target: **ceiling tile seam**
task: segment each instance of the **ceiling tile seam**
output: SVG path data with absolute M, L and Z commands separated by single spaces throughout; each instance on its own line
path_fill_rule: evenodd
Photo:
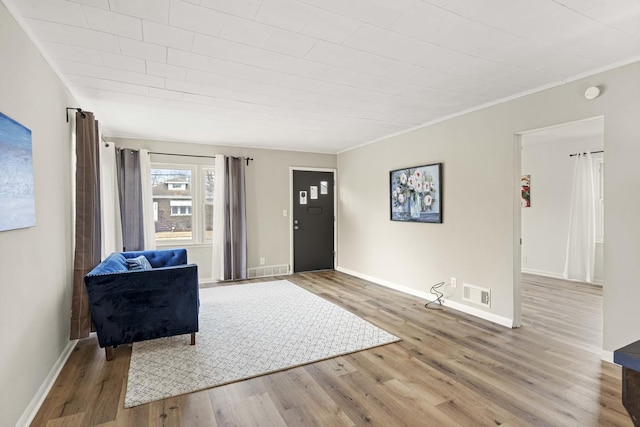
M 598 20 L 587 14 L 571 7 L 568 5 L 561 2 L 557 0 L 550 0 L 554 3 L 558 4 L 558 5 L 567 9 L 592 21 L 602 25 L 612 30 L 616 31 L 625 35 L 633 38 L 640 39 L 638 35 L 626 32 L 619 28 L 612 26 L 605 22 Z
M 457 53 L 464 56 L 474 59 L 491 63 L 509 68 L 513 70 L 531 72 L 545 77 L 545 74 L 537 71 L 485 57 L 482 57 L 473 53 L 462 51 L 453 47 L 448 46 L 432 41 L 423 40 L 414 38 L 402 33 L 382 27 L 372 25 L 367 23 L 362 25 L 369 25 L 375 28 L 390 32 L 401 37 L 405 37 L 426 45 L 430 45 L 442 49 Z M 346 48 L 357 50 L 361 52 L 379 56 L 383 58 L 418 67 L 428 70 L 456 77 L 467 77 L 467 76 L 456 74 L 438 69 L 430 68 L 424 66 L 420 64 L 409 62 L 395 58 L 382 55 L 378 53 L 365 50 L 345 44 L 355 35 L 356 31 L 347 38 L 344 41 L 341 45 Z M 519 37 L 523 42 L 529 40 L 525 38 Z
M 399 94 L 391 92 L 376 91 L 366 88 L 362 88 L 357 86 L 341 84 L 334 82 L 327 82 L 336 87 L 336 91 L 342 88 L 347 88 L 356 90 L 375 95 L 381 95 L 388 98 L 391 97 L 400 100 L 404 99 L 422 101 L 427 100 L 427 98 L 423 98 Z M 216 76 L 255 83 L 278 88 L 283 87 L 289 89 L 293 89 L 313 95 L 318 94 L 323 94 L 323 91 L 310 91 L 299 88 L 295 86 L 289 86 L 261 81 L 247 78 L 240 78 L 233 75 L 207 71 L 202 72 Z M 140 73 L 132 70 L 112 67 L 103 64 L 104 68 L 127 72 L 128 73 L 143 75 L 148 75 L 147 64 L 147 60 L 132 56 L 122 55 L 123 57 L 137 59 L 144 61 L 145 67 L 147 74 Z M 66 74 L 82 75 L 94 78 L 99 78 L 92 75 L 88 75 L 79 73 L 68 73 Z M 129 83 L 129 81 L 114 79 L 103 78 L 107 80 Z M 153 85 L 148 85 L 140 84 L 145 86 L 171 90 L 165 87 L 161 87 Z M 296 100 L 299 98 L 278 97 L 284 99 Z M 337 98 L 348 100 L 352 97 L 345 97 L 341 96 Z M 66 61 L 81 64 L 86 63 L 70 60 Z M 207 84 L 203 85 L 214 88 L 218 86 Z M 325 104 L 318 103 L 319 105 L 330 106 L 333 104 Z M 163 79 L 166 76 L 155 76 Z M 319 80 L 309 78 L 309 80 Z M 172 66 L 174 65 L 166 64 Z M 375 111 L 370 112 L 375 113 Z
M 258 15 L 260 11 L 261 10 L 264 3 L 264 0 L 261 0 L 260 4 L 256 10 L 253 16 L 253 19 L 251 20 L 255 20 L 255 19 Z M 200 6 L 203 7 L 207 7 L 205 6 Z
M 34 18 L 28 18 L 34 21 L 44 22 L 60 26 L 66 35 L 66 31 L 70 29 L 75 29 L 87 31 L 104 35 L 112 37 L 116 39 L 123 38 L 140 42 L 141 41 L 146 41 L 116 34 L 93 28 L 89 26 L 85 27 L 74 25 L 70 25 L 65 23 L 61 23 L 54 21 L 50 21 L 42 19 Z M 53 42 L 61 44 L 67 44 L 71 46 L 86 47 L 85 45 L 76 45 L 68 43 L 62 43 L 47 39 L 43 39 L 43 41 L 48 42 Z M 110 53 L 114 53 L 107 50 L 103 50 L 98 47 L 93 47 L 93 49 Z M 31 29 L 31 25 L 25 24 Z M 71 40 L 72 38 L 70 35 L 69 37 Z M 153 43 L 155 45 L 159 45 L 154 43 Z
M 251 64 L 222 57 L 216 57 L 204 54 L 197 54 L 230 63 L 243 65 L 261 70 L 275 71 L 286 75 L 303 78 L 319 82 L 339 85 L 350 88 L 377 93 L 392 95 L 397 95 L 392 91 L 378 91 L 374 90 L 369 87 L 358 86 L 353 84 L 343 84 L 334 80 L 317 78 L 306 74 L 288 73 L 275 67 L 270 68 L 257 66 Z M 148 74 L 147 62 L 149 59 L 136 56 L 126 55 L 122 53 L 122 48 L 120 44 L 120 39 L 128 39 L 134 41 L 140 41 L 140 40 L 112 34 L 96 30 L 90 30 L 115 37 L 117 41 L 121 56 L 145 61 L 145 70 Z M 464 93 L 456 91 L 443 89 L 436 87 L 420 86 L 408 81 L 402 82 L 408 86 L 414 86 L 418 89 L 426 89 L 449 94 L 453 94 Z M 347 71 L 359 73 L 381 79 L 392 81 L 386 77 L 342 68 Z M 338 68 L 340 67 L 309 59 L 302 59 L 316 64 Z M 402 95 L 398 95 L 406 99 L 421 100 L 425 100 L 426 98 L 416 96 Z M 118 70 L 122 70 L 122 68 L 109 67 L 102 59 L 102 65 L 107 68 Z M 51 42 L 62 45 L 67 45 L 82 48 L 87 48 L 84 46 L 79 46 L 65 43 Z M 166 50 L 165 61 L 165 65 L 176 66 L 168 63 L 168 50 Z M 145 41 L 147 43 L 162 47 L 166 47 L 163 45 Z M 258 80 L 243 79 L 251 82 L 264 83 Z M 114 53 L 106 50 L 95 49 L 99 52 Z M 170 48 L 188 53 L 194 53 L 175 48 Z M 85 28 L 59 24 L 72 28 Z M 297 59 L 301 59 L 290 55 L 286 55 Z M 223 74 L 213 73 L 217 75 L 227 76 Z M 81 64 L 84 62 L 72 61 Z M 181 67 L 185 69 L 191 69 L 187 67 Z M 467 78 L 465 75 L 460 77 Z M 210 72 L 206 69 L 205 71 Z
M 84 17 L 87 22 L 87 28 L 97 31 L 99 31 L 90 26 L 88 18 L 86 16 L 85 9 L 94 9 L 101 12 L 107 12 L 112 14 L 117 15 L 123 16 L 138 21 L 138 25 L 140 26 L 140 35 L 143 31 L 142 24 L 143 19 L 139 17 L 129 15 L 114 11 L 110 9 L 107 11 L 104 9 L 86 4 L 82 3 L 84 4 L 80 4 L 81 9 Z M 108 34 L 112 34 L 117 36 L 121 36 L 121 34 L 115 33 L 111 33 L 107 31 L 103 31 Z M 154 22 L 153 20 L 149 22 Z
M 393 33 L 399 36 L 408 38 L 421 43 L 430 44 L 436 47 L 446 49 L 474 59 L 479 59 L 522 71 L 532 71 L 527 69 L 486 58 L 481 58 L 475 55 L 429 41 L 424 40 L 403 34 L 385 27 L 380 26 L 370 23 L 366 23 L 375 28 Z M 215 11 L 221 14 L 246 21 L 251 23 L 255 22 L 272 28 L 290 33 L 307 37 L 314 38 L 303 33 L 260 21 L 252 20 L 245 17 L 234 15 L 226 12 L 200 5 L 198 6 L 202 8 Z M 298 56 L 291 55 L 263 47 L 259 47 L 246 43 L 223 37 L 222 32 L 223 25 L 218 36 L 213 36 L 190 29 L 185 29 L 193 33 L 209 37 L 214 37 L 234 43 L 237 43 L 248 47 L 266 50 L 270 52 L 282 54 L 290 57 L 299 58 Z M 378 56 L 398 62 L 449 75 L 456 77 L 466 77 L 464 76 L 455 74 L 435 69 L 428 68 L 421 65 L 400 60 L 395 58 L 391 58 L 372 52 L 356 49 L 362 52 Z M 319 7 L 315 5 L 311 5 L 304 3 L 317 9 L 324 10 L 330 13 L 339 16 L 343 16 L 334 12 Z M 345 46 L 344 42 L 340 44 L 330 41 L 323 40 L 324 42 L 338 46 L 347 47 L 354 49 L 353 47 Z M 365 24 L 361 24 L 349 37 L 350 38 Z M 184 29 L 186 28 L 179 27 L 169 24 L 169 26 L 176 28 Z M 516 35 L 516 37 L 524 41 L 525 38 Z M 491 27 L 478 21 L 478 23 L 491 28 Z M 463 18 L 468 19 L 461 15 L 459 15 Z M 502 31 L 508 34 L 508 32 Z M 446 12 L 454 13 L 449 11 Z
M 76 76 L 103 81 L 109 81 L 117 83 L 121 83 L 134 86 L 143 86 L 152 89 L 160 89 L 184 95 L 184 94 L 195 95 L 210 99 L 213 101 L 218 100 L 264 106 L 286 110 L 286 108 L 275 104 L 267 104 L 247 101 L 229 97 L 204 95 L 198 92 L 191 92 L 183 90 L 168 89 L 165 85 L 161 87 L 154 85 L 132 83 L 125 80 L 101 78 L 83 74 L 67 72 L 66 75 Z M 364 111 L 373 114 L 381 114 L 381 112 L 373 110 L 368 110 L 363 108 L 359 109 L 355 109 L 348 107 L 340 106 L 344 110 L 349 110 L 354 114 L 360 113 Z M 81 83 L 81 87 L 118 93 L 128 95 L 132 93 L 126 92 L 86 85 Z M 304 101 L 308 104 L 311 104 L 320 107 L 335 107 L 335 104 L 327 104 L 309 101 Z M 275 99 L 280 99 L 286 101 L 301 101 L 300 99 L 274 96 Z M 208 104 L 181 100 L 181 102 L 189 104 L 191 103 L 201 105 L 212 105 Z M 141 95 L 137 94 L 137 96 L 145 96 L 157 99 L 165 99 L 167 98 L 150 95 Z M 398 121 L 375 120 L 379 122 L 393 124 L 398 123 Z M 349 115 L 349 117 L 360 119 L 366 119 L 353 115 Z M 322 111 L 316 110 L 318 114 L 323 114 Z M 204 84 L 204 86 L 215 87 Z M 166 85 L 166 79 L 163 79 Z M 135 74 L 141 73 L 131 72 Z
M 515 70 L 531 72 L 544 76 L 546 74 L 534 70 L 530 70 L 509 64 L 481 57 L 431 42 L 427 42 L 423 40 L 408 36 L 404 34 L 382 27 L 372 24 L 366 24 L 372 26 L 372 27 L 388 31 L 400 36 L 409 38 L 422 43 L 428 44 L 455 52 L 465 56 L 501 65 Z M 405 61 L 356 48 L 339 44 L 329 41 L 324 42 L 338 46 L 341 46 L 356 50 L 363 53 L 380 57 L 389 60 L 413 66 L 427 70 L 459 78 L 469 78 L 468 76 L 460 75 L 436 69 L 429 68 L 415 63 Z M 304 57 L 295 56 L 266 48 L 262 48 L 270 52 L 281 54 L 295 59 L 303 58 L 306 60 L 324 65 L 328 65 L 321 62 L 309 60 L 305 57 L 313 48 L 318 43 L 316 42 L 306 53 Z M 220 35 L 216 38 L 249 47 L 259 49 L 258 47 L 245 43 L 240 42 L 222 37 Z M 266 23 L 261 23 L 261 24 L 298 35 L 306 36 L 300 33 Z M 144 38 L 144 29 L 142 22 L 146 20 L 136 17 L 132 17 L 140 21 L 141 28 L 141 32 L 143 36 L 143 41 L 154 45 L 163 46 L 163 45 L 146 41 Z M 252 21 L 245 18 L 224 12 L 216 11 L 219 13 L 252 22 L 260 22 L 258 21 Z M 103 33 L 120 37 L 128 38 L 132 40 L 140 40 L 115 34 L 94 29 L 89 27 L 93 31 L 103 32 Z M 197 31 L 193 31 L 188 29 L 195 34 L 200 34 L 204 36 L 211 37 L 211 35 L 202 33 Z M 364 25 L 360 25 L 357 30 L 348 37 L 350 38 Z M 190 53 L 193 53 L 193 43 L 195 42 L 195 38 L 193 39 Z M 473 79 L 479 82 L 488 82 L 488 81 L 480 79 Z M 130 17 L 132 16 L 115 12 L 111 12 L 114 13 Z M 438 89 L 429 86 L 425 86 L 426 89 Z M 247 65 L 251 65 L 242 62 L 234 61 L 230 61 Z M 203 6 L 199 6 L 209 10 L 216 10 Z M 371 73 L 370 75 L 381 78 L 382 77 Z M 172 25 L 168 25 L 169 27 L 180 28 Z M 315 6 L 316 9 L 322 9 L 316 6 Z M 410 84 L 407 80 L 404 83 Z M 84 17 L 84 9 L 82 9 L 83 15 Z M 337 15 L 336 13 L 329 11 L 329 12 Z M 120 46 L 120 50 L 122 54 L 122 49 Z M 299 74 L 290 74 L 294 76 Z
M 295 87 L 279 86 L 262 82 L 252 82 L 266 86 L 274 86 L 277 88 L 293 89 L 298 93 L 306 93 L 310 95 L 323 95 L 326 93 L 322 91 L 306 91 Z M 289 97 L 285 95 L 275 95 L 271 92 L 268 96 L 277 99 L 288 101 L 305 101 L 302 97 Z M 307 102 L 318 106 L 331 107 L 335 106 L 335 103 L 326 103 L 314 101 L 306 101 Z M 187 83 L 213 88 L 217 88 L 220 86 L 204 83 L 198 83 L 191 81 L 184 81 Z M 367 101 L 363 101 L 358 104 L 365 104 L 357 109 L 372 113 L 378 113 L 378 111 L 366 109 Z M 406 99 L 414 99 L 395 94 L 387 94 L 398 101 Z M 228 99 L 223 96 L 219 96 L 215 97 L 195 92 L 187 92 L 190 93 L 207 97 L 222 99 Z M 334 96 L 334 99 L 339 100 L 343 99 L 348 102 L 354 98 L 347 96 Z M 415 111 L 417 108 L 404 107 L 400 108 Z M 421 108 L 420 111 L 434 111 L 427 108 Z M 166 90 L 175 90 L 165 87 Z M 422 99 L 415 99 L 421 101 L 425 101 Z M 227 77 L 229 76 L 219 75 L 223 77 Z M 260 94 L 260 96 L 267 96 L 265 95 Z
M 546 74 L 536 70 L 531 70 L 498 61 L 491 60 L 486 58 L 482 58 L 465 52 L 460 51 L 441 45 L 435 43 L 431 43 L 435 46 L 453 51 L 459 53 L 463 55 L 472 57 L 472 58 L 494 63 L 511 68 L 517 70 L 531 72 L 538 75 L 545 76 Z M 432 71 L 439 72 L 443 74 L 461 78 L 470 78 L 467 76 L 449 73 L 439 70 L 422 67 L 421 65 L 392 58 L 389 58 L 385 56 L 381 56 L 382 57 L 387 59 L 414 66 L 423 68 Z M 416 40 L 420 42 L 426 42 L 422 40 L 404 35 L 404 34 L 393 31 L 383 27 L 372 25 L 373 27 L 393 32 L 393 33 Z M 262 24 L 266 25 L 296 34 L 300 34 L 299 33 L 268 24 Z M 362 52 L 373 55 L 378 55 L 378 54 L 363 50 L 359 50 Z M 220 37 L 218 37 L 222 40 L 228 40 L 232 42 L 239 43 L 232 40 Z M 237 16 L 228 13 L 220 12 L 220 13 L 235 17 Z M 268 49 L 264 49 L 273 52 L 283 54 L 282 52 L 279 52 Z M 256 47 L 248 44 L 240 43 L 241 44 L 251 47 Z M 442 9 L 446 10 L 451 13 L 456 13 L 446 9 L 439 7 Z M 199 6 L 211 10 L 216 10 L 203 6 Z M 116 35 L 113 33 L 104 32 L 105 34 Z M 88 28 L 94 31 L 96 31 L 103 32 L 92 28 Z M 476 79 L 478 81 L 483 82 L 486 80 Z M 137 19 L 142 23 L 142 19 L 135 17 Z M 329 41 L 324 41 L 328 43 L 337 44 Z M 299 58 L 295 56 L 287 55 L 296 58 Z M 84 9 L 82 9 L 83 15 L 84 17 Z M 204 34 L 197 32 L 193 33 L 200 34 Z M 192 42 L 192 51 L 193 49 L 193 40 Z M 312 46 L 309 51 L 313 49 Z M 67 25 L 65 24 L 58 24 L 61 25 Z M 432 4 L 428 2 L 424 3 Z M 437 5 L 431 5 L 438 7 Z M 328 12 L 336 14 L 330 11 Z M 247 20 L 241 17 L 239 18 Z M 77 28 L 83 28 L 82 26 Z M 173 28 L 179 28 L 178 26 Z M 382 77 L 375 75 L 373 76 Z M 116 11 L 112 13 L 117 13 Z M 124 16 L 129 16 L 128 14 Z M 153 22 L 152 20 L 148 22 Z M 132 40 L 137 40 L 136 38 Z M 408 81 L 404 83 L 409 83 Z M 424 88 L 429 88 L 428 86 Z M 316 8 L 321 9 L 317 7 L 317 5 Z M 85 18 L 86 21 L 86 15 Z
M 322 90 L 306 90 L 296 86 L 288 86 L 282 83 L 278 84 L 238 77 L 233 75 L 222 74 L 218 72 L 207 70 L 193 70 L 214 76 L 224 77 L 222 78 L 244 81 L 270 87 L 292 89 L 300 93 L 307 93 L 312 95 L 325 94 L 326 92 Z M 366 88 L 362 88 L 349 85 L 341 85 L 334 82 L 326 82 L 329 84 L 336 86 L 336 89 L 345 88 L 355 90 L 374 95 L 378 95 L 389 98 L 393 98 L 399 101 L 404 100 L 427 101 L 428 97 L 423 98 L 399 94 L 391 92 L 376 91 Z M 349 100 L 353 97 L 347 96 L 336 96 L 337 99 L 342 99 Z M 210 87 L 218 87 L 214 85 L 202 83 L 190 82 L 196 84 L 201 84 Z M 317 81 L 317 80 L 309 78 L 309 80 Z M 451 92 L 441 91 L 448 94 Z M 184 80 L 185 82 L 189 82 L 189 80 Z M 325 104 L 329 106 L 330 104 Z
M 323 151 L 299 149 L 290 144 L 279 145 L 275 146 L 277 148 L 265 148 L 265 146 L 253 145 L 239 145 L 243 143 L 241 142 L 237 145 L 229 145 L 230 141 L 227 140 L 216 142 L 213 141 L 205 143 L 209 145 L 215 145 L 221 147 L 239 148 L 251 150 L 252 149 L 271 151 L 295 151 L 305 153 L 336 155 L 337 151 Z M 108 135 L 104 134 L 104 138 L 110 138 L 133 139 L 143 141 L 149 141 L 148 137 L 133 136 L 129 134 L 121 133 L 119 134 L 116 133 Z M 182 143 L 189 142 L 201 144 L 205 142 L 192 142 L 195 141 L 202 141 L 200 140 L 188 140 L 171 138 L 169 139 L 163 139 L 164 142 L 177 142 Z M 108 127 L 105 131 L 109 131 Z
M 1 0 L 13 18 L 26 34 L 29 40 L 34 46 L 38 52 L 52 69 L 60 81 L 67 90 L 73 99 L 74 98 L 77 102 L 81 99 L 77 94 L 72 85 L 68 82 L 52 57 L 46 51 L 42 43 L 28 24 L 18 8 L 14 5 L 14 0 Z
M 267 106 L 260 104 L 237 100 L 230 100 L 236 103 L 251 105 L 259 108 L 252 110 L 254 113 L 286 119 L 293 118 L 333 123 L 340 122 L 343 117 L 320 112 L 306 115 L 299 113 L 299 110 L 292 110 L 276 106 Z M 243 117 L 248 114 L 241 113 L 245 110 L 227 105 L 223 105 L 203 103 L 195 101 L 173 100 L 149 94 L 145 95 L 119 91 L 114 89 L 98 88 L 79 84 L 79 86 L 88 89 L 111 93 L 159 100 L 171 103 L 180 103 L 190 105 L 200 105 L 215 109 L 221 109 L 238 113 L 236 117 Z M 370 123 L 393 126 L 403 126 L 412 125 L 412 123 L 397 121 L 390 121 L 353 116 L 351 119 L 358 120 L 366 123 Z M 264 107 L 268 107 L 266 112 Z
M 560 86 L 585 78 L 633 63 L 640 61 L 640 54 L 621 61 L 578 74 L 566 79 L 564 79 L 516 94 L 483 104 L 433 120 L 424 123 L 417 126 L 384 136 L 337 152 L 335 154 L 342 154 L 393 137 L 405 134 L 462 116 L 470 113 L 501 104 L 549 89 Z
M 520 39 L 526 39 L 519 35 L 498 27 L 493 26 L 488 23 L 476 19 L 472 19 L 470 16 L 463 15 L 455 11 L 448 9 L 445 7 L 427 0 L 418 0 L 424 3 L 452 14 L 458 17 L 477 24 L 482 25 L 488 28 L 516 37 Z M 395 22 L 401 17 L 398 17 Z
M 134 15 L 120 11 L 114 10 L 111 5 L 111 0 L 108 0 L 109 8 L 109 12 L 119 15 L 124 16 L 142 21 L 144 20 L 158 24 L 164 25 L 168 25 L 168 16 L 166 22 L 160 21 L 156 21 L 144 18 Z M 84 3 L 79 3 L 81 7 L 89 7 L 94 9 L 105 10 L 99 7 Z M 169 6 L 169 17 L 171 13 Z M 64 0 L 69 1 L 71 0 Z M 84 15 L 84 8 L 83 13 Z M 171 6 L 171 0 L 170 3 Z
M 169 48 L 174 50 L 224 61 L 243 65 L 263 70 L 273 71 L 296 77 L 300 77 L 322 82 L 335 83 L 330 80 L 325 80 L 303 74 L 289 73 L 280 69 L 273 67 L 258 66 L 254 64 L 235 60 L 220 56 L 213 56 L 209 54 L 199 53 L 176 48 Z M 351 47 L 347 48 L 353 50 L 387 60 L 412 66 L 437 73 L 446 76 L 465 79 L 483 83 L 489 83 L 493 84 L 493 82 L 462 75 L 453 74 L 431 69 L 378 54 Z M 358 70 L 349 69 L 336 64 L 323 62 L 305 57 L 300 57 L 280 52 L 264 49 L 265 50 L 298 60 L 303 60 L 320 65 L 333 67 L 347 71 L 360 73 L 369 76 L 381 79 L 391 80 L 385 76 L 369 73 Z M 423 89 L 436 90 L 443 90 L 435 86 L 420 86 L 408 80 L 399 80 L 405 84 L 415 86 Z M 255 49 L 261 49 L 248 44 L 224 39 L 220 39 Z M 448 93 L 457 94 L 464 94 L 466 91 L 444 90 Z M 528 71 L 535 74 L 535 72 L 527 69 L 523 69 L 520 71 Z M 372 90 L 367 88 L 361 88 L 364 90 Z M 540 73 L 543 77 L 546 74 Z M 334 43 L 330 43 L 339 46 L 341 46 Z M 212 37 L 207 35 L 201 34 L 205 36 Z
M 390 91 L 376 90 L 366 87 L 357 86 L 352 83 L 348 84 L 344 84 L 338 83 L 332 80 L 322 79 L 304 74 L 290 73 L 274 67 L 270 68 L 233 60 L 227 58 L 211 56 L 210 55 L 184 51 L 183 49 L 169 48 L 174 50 L 197 55 L 233 64 L 243 65 L 258 70 L 262 70 L 280 73 L 284 75 L 311 80 L 317 82 L 335 85 L 347 88 L 360 90 L 375 93 L 391 95 L 396 95 L 406 99 L 422 100 L 426 99 L 416 96 L 402 95 L 398 95 Z M 266 84 L 279 87 L 280 84 L 271 83 L 226 75 L 212 70 L 208 67 L 205 69 L 186 67 L 185 68 L 225 77 L 231 77 L 252 82 Z M 420 86 L 408 81 L 403 81 L 403 83 L 409 86 L 413 86 L 419 89 L 426 89 L 449 94 L 464 94 L 465 91 L 448 90 L 437 87 Z M 329 66 L 348 71 L 353 71 L 348 69 L 309 59 L 303 59 L 312 63 L 324 66 Z M 394 81 L 382 76 L 361 72 L 365 75 L 393 82 Z M 471 79 L 465 76 L 458 76 L 461 78 Z M 176 66 L 176 64 L 172 64 L 167 61 L 168 65 Z M 297 60 L 302 58 L 294 57 Z M 314 93 L 312 90 L 307 92 Z

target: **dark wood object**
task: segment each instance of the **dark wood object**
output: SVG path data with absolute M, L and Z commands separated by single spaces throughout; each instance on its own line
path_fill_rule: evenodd
M 622 401 L 624 406 L 628 412 L 635 426 L 640 427 L 640 340 L 614 351 L 614 362 L 618 364 L 622 365 Z

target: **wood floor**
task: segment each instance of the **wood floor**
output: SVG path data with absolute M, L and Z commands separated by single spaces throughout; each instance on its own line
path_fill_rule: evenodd
M 331 271 L 287 276 L 288 280 L 337 304 L 402 338 L 400 342 L 257 378 L 127 409 L 123 405 L 130 352 L 130 346 L 117 347 L 113 362 L 106 362 L 95 338 L 80 340 L 32 424 L 38 426 L 355 426 L 365 425 L 386 426 L 632 426 L 631 421 L 621 403 L 621 371 L 619 366 L 600 361 L 602 326 L 602 293 L 601 288 L 527 275 L 523 276 L 523 328 L 509 329 L 445 308 L 444 312 L 426 310 L 420 300 L 341 273 Z

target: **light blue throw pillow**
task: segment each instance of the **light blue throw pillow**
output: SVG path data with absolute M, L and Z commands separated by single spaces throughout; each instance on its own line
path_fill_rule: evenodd
M 126 259 L 127 268 L 130 270 L 151 270 L 152 266 L 144 255 L 139 256 L 134 258 L 130 258 Z

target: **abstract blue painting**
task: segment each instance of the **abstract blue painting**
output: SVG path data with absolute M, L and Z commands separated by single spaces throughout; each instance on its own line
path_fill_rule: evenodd
M 35 207 L 31 131 L 17 122 L 0 112 L 0 231 L 10 230 L 35 226 Z

